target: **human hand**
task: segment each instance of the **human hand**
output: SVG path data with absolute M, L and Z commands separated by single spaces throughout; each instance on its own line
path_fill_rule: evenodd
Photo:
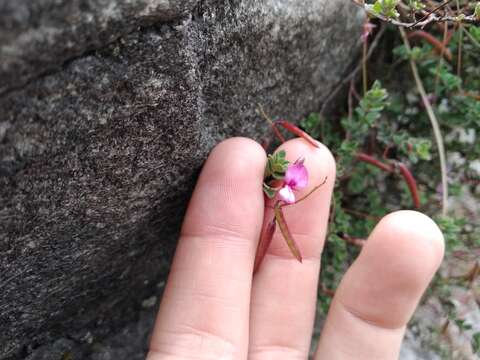
M 330 203 L 335 176 L 334 158 L 325 147 L 314 148 L 301 139 L 291 140 L 282 145 L 291 161 L 303 156 L 310 175 L 309 185 L 303 194 L 327 177 L 329 181 L 305 201 L 284 209 L 289 226 L 303 253 L 304 259 L 302 264 L 293 257 L 278 230 L 258 272 L 253 276 L 255 254 L 265 212 L 271 212 L 265 205 L 262 187 L 266 155 L 261 146 L 249 139 L 233 138 L 220 143 L 211 153 L 203 169 L 187 211 L 178 245 L 151 339 L 148 360 L 169 359 L 308 359 L 316 306 L 320 259 L 327 228 Z M 414 211 L 400 211 L 384 217 L 373 231 L 357 259 L 345 275 L 335 294 L 314 359 L 397 359 L 407 323 L 440 263 L 444 252 L 443 236 L 435 223 L 426 216 Z

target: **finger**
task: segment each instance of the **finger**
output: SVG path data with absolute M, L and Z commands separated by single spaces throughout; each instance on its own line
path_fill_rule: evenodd
M 321 338 L 315 359 L 397 359 L 406 325 L 414 311 L 424 291 L 441 263 L 444 249 L 443 236 L 434 222 L 423 214 L 412 211 L 399 211 L 385 217 L 377 226 L 369 238 L 358 258 L 345 275 L 334 297 Z
M 305 165 L 309 173 L 309 186 L 302 193 L 304 194 L 327 178 L 326 183 L 304 201 L 284 208 L 286 221 L 303 255 L 303 264 L 297 261 L 288 248 L 279 230 L 277 229 L 269 249 L 258 271 L 254 277 L 252 292 L 249 359 L 306 359 L 308 355 L 316 305 L 318 279 L 320 264 L 320 257 L 324 242 L 329 214 L 330 200 L 335 179 L 335 162 L 329 150 L 323 144 L 318 150 L 299 138 L 287 142 L 281 148 L 285 149 L 289 160 L 293 161 L 301 157 L 305 157 Z M 266 223 L 272 219 L 272 209 L 267 209 L 264 220 Z
M 249 308 L 253 263 L 264 210 L 262 186 L 266 157 L 262 147 L 250 139 L 235 138 L 223 142 L 212 151 L 202 171 L 188 209 L 165 291 L 162 300 L 150 346 L 149 359 L 189 358 L 202 359 L 245 359 L 248 346 L 248 334 Z

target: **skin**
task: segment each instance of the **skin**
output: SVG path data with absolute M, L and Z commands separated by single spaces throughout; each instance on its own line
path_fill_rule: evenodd
M 294 259 L 277 229 L 270 247 L 258 272 L 253 277 L 253 267 L 257 243 L 263 222 L 271 219 L 271 209 L 265 206 L 262 186 L 266 155 L 261 146 L 247 138 L 231 138 L 217 145 L 211 153 L 203 169 L 187 211 L 177 249 L 151 338 L 148 360 L 191 359 L 307 359 L 314 321 L 321 253 L 324 245 L 335 173 L 335 162 L 327 147 L 314 148 L 302 139 L 291 140 L 282 145 L 290 162 L 303 156 L 310 175 L 309 186 L 296 196 L 306 193 L 328 175 L 326 184 L 304 201 L 284 209 L 291 232 L 302 250 L 303 264 Z M 433 221 L 423 214 L 412 211 L 398 211 L 383 218 L 373 231 L 358 258 L 345 275 L 336 293 L 314 359 L 397 359 L 407 323 L 442 260 L 444 249 L 443 235 Z

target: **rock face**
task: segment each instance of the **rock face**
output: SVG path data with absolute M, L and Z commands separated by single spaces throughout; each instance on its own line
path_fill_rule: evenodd
M 83 341 L 85 331 L 96 339 L 111 334 L 116 328 L 136 319 L 142 300 L 160 291 L 158 284 L 164 280 L 182 216 L 197 173 L 210 149 L 223 138 L 236 135 L 251 136 L 261 140 L 268 128 L 256 113 L 257 103 L 262 104 L 271 115 L 294 119 L 317 109 L 342 76 L 356 53 L 362 18 L 348 0 L 205 0 L 201 1 L 149 0 L 1 0 L 0 9 L 0 359 L 33 357 L 31 349 L 50 343 L 63 349 L 73 341 Z

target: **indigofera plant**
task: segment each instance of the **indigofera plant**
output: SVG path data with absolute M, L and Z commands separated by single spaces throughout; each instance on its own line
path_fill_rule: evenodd
M 300 158 L 292 163 L 286 159 L 286 154 L 285 150 L 281 150 L 268 156 L 266 167 L 265 167 L 263 188 L 266 198 L 267 206 L 273 202 L 273 218 L 266 223 L 262 230 L 258 245 L 254 268 L 254 272 L 257 271 L 272 241 L 277 225 L 289 249 L 294 257 L 300 262 L 302 262 L 302 256 L 299 248 L 289 229 L 287 221 L 283 212 L 284 207 L 296 204 L 306 199 L 326 182 L 327 178 L 320 184 L 316 186 L 305 195 L 297 199 L 295 192 L 305 189 L 308 185 L 309 178 L 309 174 L 305 164 L 305 158 Z M 283 120 L 281 122 L 272 122 L 273 127 L 277 123 L 283 127 L 305 139 L 309 143 L 318 147 L 317 142 L 307 134 L 295 126 Z M 277 136 L 281 133 L 276 129 Z M 284 141 L 284 137 L 280 135 L 282 141 Z

